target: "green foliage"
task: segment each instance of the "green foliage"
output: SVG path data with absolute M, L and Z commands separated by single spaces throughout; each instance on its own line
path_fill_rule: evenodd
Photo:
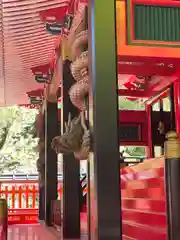
M 124 97 L 119 97 L 119 109 L 122 110 L 145 110 L 145 107 L 143 102 L 139 100 L 129 100 L 128 98 Z
M 37 110 L 14 106 L 12 107 L 0 108 L 0 174 L 7 173 L 31 173 L 36 172 L 36 161 L 38 157 L 38 154 L 36 150 L 37 143 L 37 139 L 33 139 L 34 133 L 34 126 Z M 119 100 L 119 108 L 122 110 L 144 110 L 144 103 L 137 101 L 130 101 L 125 98 L 121 97 Z M 144 147 L 124 147 L 125 152 L 132 156 L 145 156 Z
M 140 110 L 144 111 L 145 110 L 145 106 L 143 102 L 138 99 L 133 101 L 128 99 L 125 97 L 119 97 L 119 109 L 122 110 Z M 145 156 L 145 149 L 146 148 L 138 146 L 140 147 L 132 146 L 134 147 L 128 147 L 124 146 L 123 149 L 128 155 L 136 157 Z
M 125 147 L 125 152 L 129 154 L 130 156 L 139 157 L 141 156 L 145 156 L 145 148 L 143 147 L 136 146 L 138 147 L 134 146 L 136 147 Z
M 16 107 L 12 107 L 0 108 L 0 173 L 10 172 L 18 173 L 16 172 L 27 173 L 31 173 L 36 171 L 36 161 L 38 156 L 36 150 L 37 143 L 37 139 L 33 139 L 34 130 L 35 116 L 36 118 L 37 111 L 33 109 L 23 108 L 25 107 L 20 107 L 14 106 Z

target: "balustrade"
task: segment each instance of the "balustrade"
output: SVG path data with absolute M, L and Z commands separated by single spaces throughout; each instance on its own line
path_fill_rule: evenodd
M 38 221 L 39 193 L 38 179 L 37 175 L 28 175 L 30 176 L 22 175 L 8 175 L 4 176 L 0 176 L 0 198 L 4 198 L 7 200 L 8 206 L 8 223 L 10 224 L 21 223 L 35 223 Z M 58 183 L 58 199 L 62 199 L 62 178 L 63 177 L 59 176 Z M 86 193 L 87 189 L 83 188 L 84 193 Z M 84 181 L 82 185 L 84 185 L 85 181 Z

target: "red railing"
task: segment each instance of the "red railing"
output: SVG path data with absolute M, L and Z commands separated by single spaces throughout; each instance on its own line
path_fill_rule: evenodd
M 4 180 L 0 182 L 0 198 L 4 198 L 7 199 L 8 207 L 8 220 L 9 224 L 20 223 L 33 223 L 37 222 L 38 218 L 39 193 L 38 182 L 37 180 Z M 62 197 L 62 183 L 61 179 L 58 183 L 58 198 L 61 199 Z
M 0 198 L 4 198 L 7 199 L 8 207 L 8 224 L 23 223 L 36 223 L 38 220 L 38 216 L 39 194 L 39 190 L 38 181 L 36 180 L 4 180 L 4 179 L 0 181 Z M 58 199 L 62 199 L 62 180 L 58 180 Z M 85 187 L 84 192 L 84 194 L 87 190 Z

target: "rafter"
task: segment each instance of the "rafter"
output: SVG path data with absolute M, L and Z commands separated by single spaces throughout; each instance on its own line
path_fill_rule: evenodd
M 40 20 L 39 12 L 49 9 L 68 5 L 70 0 L 33 0 L 27 1 L 15 0 L 17 1 L 0 0 L 0 105 L 24 104 L 28 103 L 26 92 L 43 87 L 34 80 L 34 77 L 30 69 L 31 68 L 40 64 L 44 64 L 50 61 L 53 55 L 57 40 L 57 36 L 49 35 L 46 31 L 44 23 Z

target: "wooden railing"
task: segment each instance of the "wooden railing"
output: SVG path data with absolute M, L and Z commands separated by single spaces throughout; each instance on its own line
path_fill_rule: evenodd
M 0 177 L 0 198 L 4 198 L 7 200 L 8 206 L 8 220 L 9 224 L 16 223 L 33 223 L 37 222 L 38 218 L 39 193 L 39 191 L 38 180 L 37 175 L 15 175 L 14 177 L 11 175 L 6 175 L 8 176 L 4 176 Z M 62 199 L 62 178 L 60 175 L 58 178 L 58 199 Z M 85 187 L 84 192 L 84 194 L 87 190 Z

